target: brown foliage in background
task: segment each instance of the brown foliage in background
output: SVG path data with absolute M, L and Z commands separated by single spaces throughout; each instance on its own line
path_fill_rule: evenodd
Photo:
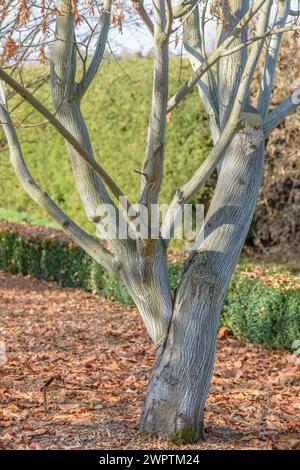
M 300 114 L 297 110 L 293 115 L 289 116 L 269 137 L 263 183 L 259 200 L 257 206 L 254 220 L 255 234 L 255 244 L 267 254 L 279 257 L 281 262 L 290 262 L 300 251 Z M 271 104 L 271 110 L 292 93 L 296 89 L 294 81 L 300 77 L 300 58 L 298 53 L 300 42 L 290 39 L 285 41 L 280 58 Z

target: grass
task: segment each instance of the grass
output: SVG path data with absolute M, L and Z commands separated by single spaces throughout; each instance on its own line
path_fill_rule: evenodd
M 133 202 L 137 200 L 140 178 L 134 170 L 140 170 L 144 156 L 151 97 L 152 75 L 152 61 L 147 59 L 135 59 L 121 63 L 125 73 L 115 61 L 105 63 L 88 93 L 84 99 L 82 109 L 87 122 L 96 158 L 111 175 Z M 75 187 L 69 160 L 63 140 L 48 124 L 26 128 L 18 126 L 17 130 L 27 164 L 34 177 L 44 190 L 48 192 L 60 206 L 64 210 L 80 224 L 86 228 L 91 227 L 88 223 Z M 161 202 L 169 202 L 177 187 L 186 181 L 203 160 L 209 150 L 211 142 L 206 119 L 201 107 L 200 100 L 189 97 L 177 111 L 172 113 L 170 122 L 167 127 L 165 167 L 165 178 L 161 193 Z M 0 207 L 48 220 L 47 215 L 24 193 L 11 167 L 4 162 L 8 158 L 7 151 L 3 151 L 0 161 L 0 180 L 4 180 L 0 198 Z M 172 94 L 190 73 L 190 68 L 187 63 L 175 59 L 171 61 L 169 94 Z M 36 113 L 25 102 L 13 114 L 13 121 L 18 123 L 27 116 L 26 123 L 34 124 L 43 122 L 43 118 Z M 48 85 L 46 85 L 35 94 L 41 100 L 51 107 Z M 26 71 L 26 79 L 28 83 L 42 73 L 40 68 Z M 14 97 L 11 107 L 19 101 Z M 197 95 L 197 89 L 192 92 Z
M 59 228 L 58 224 L 49 220 L 33 215 L 27 213 L 23 211 L 21 212 L 11 209 L 6 209 L 2 207 L 0 207 L 0 220 L 5 220 L 11 222 L 25 222 L 34 225 L 38 225 L 56 228 Z

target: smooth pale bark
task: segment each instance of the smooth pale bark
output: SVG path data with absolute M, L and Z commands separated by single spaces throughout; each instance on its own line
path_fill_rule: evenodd
M 275 75 L 283 34 L 277 34 L 271 37 L 267 49 L 266 58 L 262 77 L 258 102 L 258 108 L 264 119 L 268 114 Z M 285 24 L 289 15 L 291 3 L 291 0 L 279 0 L 277 10 L 274 27 L 278 28 L 283 27 Z
M 143 178 L 142 176 L 139 202 L 145 204 L 150 212 L 150 204 L 157 204 L 158 198 L 163 178 L 164 150 L 165 141 L 166 119 L 168 91 L 169 58 L 168 37 L 166 32 L 167 22 L 165 7 L 165 2 L 162 0 L 153 0 L 154 18 L 154 63 L 152 93 L 152 103 L 148 129 L 146 152 L 142 170 Z
M 183 33 L 183 42 L 185 50 L 188 56 L 192 68 L 194 72 L 201 66 L 206 58 L 205 44 L 203 44 L 203 39 L 201 36 L 199 11 L 198 7 L 194 9 L 185 22 Z M 220 134 L 218 102 L 218 93 L 216 81 L 212 70 L 209 70 L 207 74 L 197 83 L 199 94 L 208 117 L 211 132 L 214 144 L 217 142 Z
M 136 249 L 135 245 L 122 251 L 119 258 L 122 267 L 120 273 L 122 279 L 137 307 L 150 336 L 155 345 L 159 345 L 164 340 L 167 335 L 173 311 L 173 302 L 168 275 L 166 253 L 163 244 L 159 239 L 150 244 L 147 256 L 142 256 Z
M 72 13 L 72 4 L 71 0 L 58 0 L 57 5 L 60 12 L 57 16 L 56 25 L 56 39 L 54 47 L 54 58 L 51 67 L 51 91 L 53 103 L 60 121 L 65 127 L 79 142 L 92 158 L 94 158 L 92 147 L 87 128 L 80 109 L 80 95 L 75 81 L 76 71 L 76 51 L 74 42 L 75 26 L 75 22 Z M 98 216 L 97 209 L 102 203 L 112 203 L 106 189 L 98 175 L 82 160 L 75 149 L 67 143 L 77 187 L 87 215 L 90 220 Z
M 218 64 L 217 71 L 218 71 L 219 99 L 220 125 L 221 129 L 225 127 L 231 112 L 239 85 L 242 77 L 244 68 L 247 58 L 247 50 L 245 48 L 237 52 L 221 59 Z M 219 44 L 228 38 L 240 20 L 245 15 L 249 8 L 249 0 L 222 0 L 223 11 L 225 12 L 225 17 L 222 26 L 221 34 L 219 40 Z M 248 27 L 246 27 L 241 34 L 237 36 L 232 44 L 233 47 L 245 42 L 247 35 Z
M 261 182 L 264 158 L 264 138 L 261 130 L 247 128 L 236 136 L 225 155 L 214 196 L 205 222 L 205 240 L 198 251 L 191 256 L 180 284 L 176 292 L 173 317 L 168 336 L 164 344 L 158 351 L 157 362 L 150 381 L 141 421 L 141 431 L 149 433 L 156 433 L 161 437 L 167 437 L 181 443 L 196 441 L 203 433 L 203 419 L 205 402 L 208 393 L 213 370 L 218 322 L 223 300 L 235 266 L 250 226 Z

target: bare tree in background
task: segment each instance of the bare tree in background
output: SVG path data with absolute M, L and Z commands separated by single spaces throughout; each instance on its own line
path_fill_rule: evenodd
M 216 1 L 182 0 L 176 3 L 170 0 L 153 0 L 150 11 L 142 0 L 134 0 L 125 8 L 110 1 L 43 0 L 14 2 L 1 0 L 1 17 L 2 65 L 0 69 L 1 87 L 0 117 L 10 151 L 10 161 L 27 194 L 57 221 L 70 238 L 100 264 L 121 278 L 137 306 L 150 336 L 157 347 L 157 359 L 149 384 L 141 419 L 141 431 L 192 443 L 203 436 L 204 409 L 213 370 L 218 322 L 224 297 L 251 223 L 263 173 L 266 136 L 295 109 L 300 99 L 290 96 L 270 113 L 269 106 L 283 33 L 298 34 L 298 11 L 292 1 L 248 0 L 224 0 Z M 157 204 L 163 177 L 166 118 L 170 112 L 180 112 L 180 104 L 195 85 L 208 116 L 214 147 L 194 175 L 176 191 L 161 226 L 159 238 L 141 238 L 135 214 L 130 203 L 117 208 L 116 199 L 123 195 L 122 191 L 96 160 L 80 104 L 100 68 L 111 27 L 122 28 L 127 16 L 134 23 L 137 14 L 152 38 L 154 67 L 152 101 L 144 162 L 141 172 L 141 185 L 138 201 L 150 214 L 151 206 Z M 64 137 L 70 157 L 76 185 L 88 218 L 94 224 L 98 235 L 93 237 L 73 222 L 37 184 L 27 168 L 15 127 L 10 116 L 4 82 L 32 106 Z M 218 172 L 217 185 L 202 228 L 204 239 L 183 264 L 181 279 L 173 296 L 171 291 L 167 268 L 167 251 L 177 215 L 185 204 L 198 193 L 216 168 Z M 46 108 L 17 77 L 18 69 L 31 50 L 38 51 L 41 61 L 45 60 L 47 46 L 49 46 L 50 75 L 44 78 L 49 80 L 55 113 Z M 192 69 L 191 76 L 171 98 L 168 94 L 169 45 L 181 37 L 184 49 L 189 58 Z M 136 236 L 130 238 L 106 237 L 104 228 L 115 229 L 116 222 L 110 209 L 104 215 L 99 209 L 104 204 L 117 211 Z M 254 71 L 263 63 L 260 92 L 256 102 L 251 102 L 251 87 Z M 207 24 L 210 20 L 215 23 L 215 49 L 207 52 Z

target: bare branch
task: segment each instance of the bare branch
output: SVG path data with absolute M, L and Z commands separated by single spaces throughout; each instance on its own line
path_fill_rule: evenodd
M 81 97 L 86 92 L 93 80 L 101 64 L 107 41 L 109 28 L 110 24 L 110 15 L 112 3 L 112 0 L 104 0 L 102 16 L 101 27 L 98 38 L 95 50 L 90 64 L 86 72 L 83 76 L 81 81 L 78 85 L 78 91 Z
M 258 108 L 263 118 L 267 115 L 269 108 L 272 90 L 275 74 L 283 33 L 277 34 L 271 37 L 268 45 L 266 57 L 259 94 L 258 103 Z M 288 17 L 290 8 L 290 1 L 280 0 L 278 4 L 276 17 L 274 25 L 277 28 L 284 26 Z
M 219 139 L 203 163 L 194 174 L 191 179 L 178 189 L 170 205 L 162 225 L 161 234 L 162 238 L 167 246 L 174 233 L 174 224 L 178 213 L 181 209 L 200 189 L 207 181 L 221 159 L 224 152 L 232 140 L 238 129 L 239 125 L 239 120 L 233 118 L 227 125 L 223 131 Z
M 166 40 L 168 40 L 172 32 L 173 17 L 172 2 L 171 0 L 166 0 L 166 29 L 165 27 Z
M 300 26 L 296 25 L 279 28 L 276 28 L 264 33 L 255 36 L 255 37 L 248 40 L 244 43 L 230 49 L 225 49 L 224 47 L 225 43 L 209 56 L 207 60 L 195 71 L 187 82 L 178 90 L 176 94 L 171 97 L 168 102 L 167 113 L 170 112 L 178 106 L 182 101 L 185 97 L 205 74 L 211 68 L 223 57 L 230 55 L 244 48 L 249 47 L 273 35 L 287 32 L 300 31 Z
M 5 82 L 16 92 L 21 96 L 37 110 L 41 115 L 45 117 L 48 121 L 66 140 L 86 162 L 103 180 L 116 198 L 124 195 L 117 185 L 102 167 L 93 159 L 90 156 L 87 152 L 73 136 L 47 108 L 25 88 L 8 74 L 0 66 L 0 78 Z
M 55 108 L 60 108 L 64 100 L 69 100 L 73 98 L 76 90 L 76 84 L 75 80 L 76 76 L 76 57 L 75 22 L 72 9 L 73 7 L 73 0 L 58 0 L 57 3 L 58 11 L 56 17 L 55 39 L 54 50 L 54 62 L 51 62 L 51 87 L 52 95 L 55 96 Z
M 232 114 L 237 117 L 241 115 L 241 111 L 245 110 L 245 106 L 249 107 L 250 103 L 250 87 L 254 73 L 262 51 L 263 45 L 263 40 L 257 40 L 254 44 L 247 59 L 246 65 L 245 65 L 232 110 Z M 257 37 L 263 36 L 268 26 L 272 4 L 272 0 L 267 0 L 261 8 L 259 20 L 257 28 Z
M 231 112 L 235 97 L 243 72 L 247 59 L 248 53 L 247 48 L 242 48 L 233 53 L 222 57 L 217 64 L 217 78 L 219 102 L 219 114 L 220 128 L 223 129 L 227 122 L 229 116 Z M 249 10 L 251 4 L 251 0 L 222 0 L 214 4 L 216 9 L 215 14 L 217 17 L 217 34 L 216 43 L 219 47 L 234 31 L 239 23 Z M 244 43 L 249 36 L 249 22 L 236 36 L 230 47 L 237 47 Z
M 137 12 L 140 17 L 146 26 L 152 36 L 154 35 L 154 26 L 152 21 L 148 15 L 147 11 L 145 9 L 143 4 L 143 0 L 132 0 L 132 3 L 134 8 Z
M 172 111 L 184 98 L 191 90 L 194 86 L 214 64 L 216 64 L 221 57 L 226 53 L 228 53 L 228 49 L 235 39 L 240 35 L 242 30 L 246 27 L 251 20 L 259 10 L 266 0 L 257 0 L 255 4 L 251 7 L 238 24 L 232 33 L 208 58 L 192 75 L 188 81 L 181 87 L 173 97 L 169 99 L 167 112 Z M 244 45 L 241 45 L 240 48 L 245 47 Z M 240 49 L 235 48 L 235 51 Z
M 168 242 L 169 237 L 173 235 L 174 223 L 176 219 L 176 214 L 183 206 L 187 202 L 195 195 L 208 179 L 221 159 L 224 152 L 232 140 L 238 129 L 245 103 L 248 96 L 249 88 L 258 59 L 262 48 L 262 44 L 257 42 L 251 51 L 246 63 L 238 89 L 230 116 L 226 125 L 219 139 L 211 152 L 205 161 L 198 169 L 191 179 L 186 183 L 177 191 L 164 220 L 162 231 L 162 237 Z M 258 27 L 258 34 L 265 30 L 269 15 L 271 6 L 271 0 L 268 0 L 261 14 Z
M 49 196 L 49 195 L 38 186 L 29 171 L 24 160 L 20 144 L 8 111 L 6 105 L 4 94 L 4 87 L 2 83 L 1 87 L 0 110 L 0 117 L 9 147 L 11 163 L 20 182 L 25 190 L 33 200 L 49 214 L 61 227 L 67 235 L 96 261 L 111 271 L 115 271 L 114 264 L 114 258 L 100 243 L 100 241 L 91 236 L 81 228 L 61 210 Z
M 300 14 L 300 11 L 298 10 L 294 10 L 290 9 L 289 11 L 289 15 L 292 16 L 297 16 L 297 18 Z
M 60 122 L 65 128 L 79 143 L 89 155 L 90 159 L 94 160 L 93 150 L 88 130 L 81 111 L 81 97 L 80 92 L 75 81 L 77 69 L 76 58 L 76 47 L 75 24 L 74 4 L 73 0 L 57 0 L 58 12 L 56 16 L 56 21 L 55 34 L 56 38 L 54 47 L 53 60 L 51 63 L 51 89 L 52 99 L 55 109 L 58 109 L 57 115 Z M 112 201 L 102 180 L 80 156 L 72 145 L 66 142 L 69 155 L 71 159 L 72 168 L 77 188 L 86 213 L 89 219 L 93 222 L 99 218 L 98 210 L 102 203 L 111 204 L 112 206 Z M 110 222 L 112 225 L 115 221 L 111 218 Z
M 200 33 L 199 20 L 199 12 L 197 8 L 192 11 L 189 17 L 185 22 L 183 26 L 183 39 L 184 47 L 188 55 L 193 71 L 197 70 L 205 60 L 205 50 Z M 201 99 L 209 118 L 210 126 L 214 142 L 218 140 L 220 132 L 219 124 L 218 103 L 218 91 L 214 76 L 210 68 L 200 81 L 198 81 L 198 88 Z
M 163 165 L 165 137 L 166 117 L 168 90 L 168 68 L 169 64 L 168 47 L 168 40 L 166 43 L 166 17 L 165 4 L 164 0 L 153 0 L 154 16 L 154 71 L 152 97 L 152 104 L 149 122 L 146 153 L 142 171 L 146 176 L 142 181 L 139 202 L 144 204 L 149 208 L 150 204 L 157 203 L 163 175 Z
M 200 3 L 200 0 L 181 0 L 178 4 L 173 7 L 173 15 L 174 19 L 176 19 L 181 18 L 189 13 L 196 5 Z
M 296 110 L 300 103 L 300 94 L 298 90 L 298 96 L 296 97 L 297 92 L 289 97 L 276 107 L 272 112 L 268 114 L 264 121 L 263 128 L 265 135 L 269 134 L 287 117 Z

